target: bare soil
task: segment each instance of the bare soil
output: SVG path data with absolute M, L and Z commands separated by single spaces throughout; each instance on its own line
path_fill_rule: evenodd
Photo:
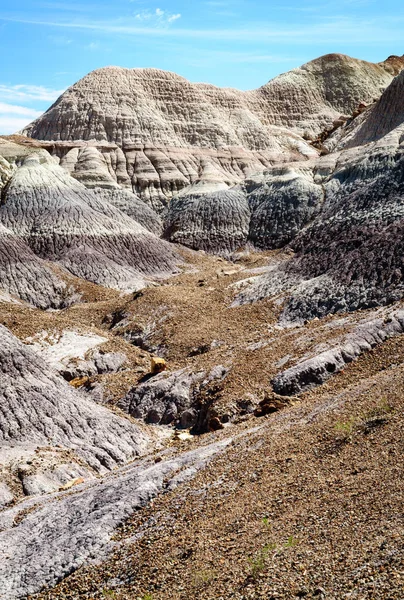
M 23 305 L 0 304 L 0 321 L 22 339 L 43 330 L 62 329 L 99 333 L 109 338 L 105 349 L 126 352 L 129 364 L 123 372 L 102 377 L 112 405 L 149 370 L 151 354 L 124 341 L 123 333 L 144 327 L 172 370 L 185 367 L 191 370 L 207 370 L 220 363 L 231 369 L 216 403 L 217 415 L 232 417 L 223 430 L 171 443 L 172 452 L 181 452 L 229 436 L 234 442 L 190 482 L 162 495 L 131 517 L 116 533 L 117 548 L 104 563 L 83 566 L 53 589 L 35 596 L 36 600 L 75 599 L 181 600 L 185 599 L 228 600 L 313 598 L 371 600 L 400 600 L 404 599 L 403 442 L 404 335 L 391 339 L 361 357 L 322 386 L 293 399 L 279 412 L 260 418 L 242 412 L 243 402 L 250 399 L 255 405 L 271 392 L 270 379 L 279 371 L 338 342 L 362 320 L 378 314 L 372 310 L 344 315 L 335 315 L 291 329 L 281 329 L 276 325 L 283 303 L 266 300 L 252 305 L 230 308 L 236 290 L 231 285 L 251 276 L 251 271 L 279 258 L 279 253 L 251 254 L 235 264 L 198 253 L 187 253 L 193 268 L 157 287 L 148 288 L 134 298 L 79 282 L 84 302 L 62 311 L 42 312 Z M 127 314 L 125 327 L 111 329 L 111 315 Z

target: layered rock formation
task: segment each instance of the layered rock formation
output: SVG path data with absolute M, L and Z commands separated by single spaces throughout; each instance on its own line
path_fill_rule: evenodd
M 270 275 L 262 277 L 240 296 L 240 301 L 249 301 L 285 292 L 290 296 L 286 304 L 283 315 L 286 320 L 304 320 L 334 312 L 342 312 L 391 303 L 402 297 L 404 290 L 402 254 L 404 237 L 403 186 L 403 150 L 401 145 L 387 145 L 383 147 L 368 148 L 355 155 L 341 157 L 334 174 L 325 182 L 325 201 L 316 219 L 307 227 L 303 229 L 290 244 L 296 255 L 272 270 Z
M 258 90 L 258 94 L 263 98 L 261 106 L 265 106 L 271 123 L 283 126 L 291 127 L 301 133 L 306 133 L 310 136 L 318 133 L 341 115 L 350 115 L 361 102 L 369 103 L 378 98 L 383 90 L 390 84 L 392 80 L 404 67 L 404 57 L 389 57 L 386 61 L 376 64 L 363 61 L 339 54 L 328 54 L 312 61 L 298 68 L 277 77 Z
M 160 275 L 156 262 L 161 263 L 163 273 L 173 269 L 171 250 L 137 231 L 137 244 L 122 254 L 117 267 L 118 221 L 123 225 L 121 210 L 159 236 L 164 228 L 159 218 L 141 200 L 146 200 L 156 211 L 165 213 L 164 235 L 167 239 L 194 248 L 227 255 L 249 243 L 261 249 L 281 248 L 290 243 L 297 256 L 283 265 L 269 283 L 261 282 L 241 300 L 259 298 L 283 289 L 300 287 L 284 312 L 294 319 L 388 302 L 401 296 L 399 240 L 390 241 L 401 227 L 401 208 L 396 196 L 401 193 L 401 140 L 400 136 L 402 75 L 393 80 L 403 67 L 404 58 L 394 57 L 376 65 L 341 55 L 326 55 L 277 78 L 259 90 L 244 92 L 191 83 L 176 75 L 151 69 L 124 69 L 109 67 L 89 74 L 63 94 L 51 108 L 25 131 L 41 141 L 78 183 L 65 180 L 63 184 L 111 220 L 101 226 L 116 233 L 89 245 L 87 237 L 102 224 L 99 220 L 92 227 L 87 216 L 83 234 L 91 250 L 85 263 L 78 248 L 55 260 L 78 276 L 123 289 L 144 285 L 144 277 Z M 321 131 L 342 113 L 351 114 L 360 102 L 372 102 L 388 86 L 381 99 L 352 120 L 348 119 L 326 143 L 330 147 L 356 146 L 379 138 L 379 147 L 317 159 L 317 152 L 303 140 Z M 44 238 L 43 231 L 25 240 L 39 256 L 55 259 L 54 250 L 35 248 L 35 240 Z M 3 208 L 2 222 L 18 234 L 18 227 Z M 148 264 L 144 264 L 145 251 L 138 248 L 147 246 Z M 15 187 L 10 183 L 7 194 L 11 198 Z M 80 184 L 92 190 L 91 198 Z M 373 249 L 376 233 L 379 237 L 377 247 Z
M 223 90 L 156 70 L 100 69 L 71 87 L 27 132 L 43 141 L 0 141 L 0 317 L 0 369 L 0 598 L 124 596 L 198 597 L 206 591 L 213 597 L 284 595 L 294 597 L 378 593 L 385 597 L 401 555 L 389 546 L 395 538 L 400 497 L 398 465 L 402 404 L 404 306 L 320 319 L 327 315 L 393 303 L 404 297 L 404 84 L 403 59 L 395 56 L 378 65 L 330 54 L 279 77 L 255 92 Z M 82 285 L 84 302 L 67 310 L 44 312 L 13 298 L 12 294 L 42 309 L 65 307 L 75 299 L 61 278 L 70 274 L 119 290 L 92 296 L 95 286 Z M 172 280 L 130 296 L 122 295 L 178 272 L 179 255 L 171 241 L 205 252 L 181 252 L 194 266 Z M 344 531 L 346 523 L 366 532 L 366 543 L 353 548 L 351 531 Z M 185 432 L 174 436 L 173 427 L 191 429 L 192 434 L 215 432 L 213 442 Z M 155 375 L 156 354 L 164 357 L 168 371 Z M 225 576 L 204 569 L 226 561 Z M 193 477 L 216 455 L 217 461 L 190 485 Z M 314 527 L 319 558 L 305 550 L 313 541 Z M 319 133 L 321 155 L 307 141 Z M 324 519 L 324 500 L 333 518 Z M 297 551 L 304 567 L 295 570 Z M 155 505 L 140 509 L 161 493 Z M 303 393 L 326 382 L 325 389 Z M 386 488 L 396 504 L 386 503 Z M 296 509 L 307 506 L 305 520 Z M 69 577 L 57 590 L 47 589 Z M 265 416 L 249 426 L 244 421 Z M 297 405 L 290 396 L 302 394 Z M 255 249 L 286 252 L 249 252 Z
M 384 154 L 376 162 L 365 160 L 361 169 L 357 169 L 357 162 L 347 167 L 337 174 L 344 180 L 339 191 L 332 190 L 332 185 L 337 183 L 336 179 L 331 180 L 328 187 L 329 196 L 318 219 L 298 236 L 292 244 L 296 254 L 294 258 L 282 264 L 257 282 L 240 297 L 242 301 L 253 300 L 285 292 L 291 294 L 284 311 L 285 320 L 304 320 L 334 312 L 342 312 L 391 303 L 401 298 L 404 291 L 402 255 L 403 251 L 403 230 L 402 179 L 403 159 L 401 151 L 400 158 L 393 169 L 382 174 L 375 180 L 373 176 L 375 167 L 384 170 L 389 157 Z M 366 168 L 372 169 L 372 175 L 366 178 Z M 352 176 L 351 185 L 347 182 Z
M 379 140 L 395 130 L 402 135 L 402 126 L 404 122 L 404 104 L 402 99 L 404 86 L 404 74 L 403 72 L 395 78 L 391 84 L 384 92 L 378 102 L 373 104 L 357 119 L 351 122 L 339 130 L 327 141 L 326 146 L 330 151 L 356 147 Z
M 286 292 L 289 296 L 283 314 L 285 320 L 304 320 L 334 312 L 347 311 L 391 303 L 401 298 L 404 292 L 403 265 L 404 216 L 403 201 L 404 190 L 403 169 L 404 154 L 403 141 L 403 102 L 404 78 L 401 73 L 393 82 L 373 108 L 363 115 L 356 132 L 341 143 L 353 147 L 338 154 L 331 155 L 319 161 L 313 169 L 313 175 L 324 188 L 324 204 L 317 206 L 318 215 L 311 224 L 300 232 L 290 244 L 296 255 L 271 271 L 271 275 L 262 278 L 239 296 L 242 302 Z M 357 146 L 361 141 L 375 140 L 366 145 Z M 299 201 L 304 204 L 304 192 Z
M 26 301 L 42 308 L 52 307 L 57 308 L 67 306 L 73 298 L 74 293 L 51 269 L 48 264 L 35 255 L 22 239 L 12 231 L 0 223 L 0 289 L 10 294 L 17 296 Z M 7 194 L 10 183 L 16 171 L 16 167 L 13 161 L 21 160 L 32 154 L 32 150 L 0 140 L 0 206 L 6 202 Z M 41 158 L 41 151 L 36 155 Z
M 136 195 L 129 191 L 118 187 L 108 189 L 100 188 L 95 188 L 94 192 L 98 197 L 114 206 L 116 208 L 133 219 L 147 230 L 156 235 L 160 236 L 163 230 L 163 223 L 159 216 L 149 206 L 139 199 Z
M 300 137 L 312 138 L 342 114 L 350 114 L 360 102 L 369 102 L 378 97 L 404 65 L 404 59 L 395 56 L 382 63 L 374 64 L 340 55 L 327 55 L 276 78 L 258 90 L 247 92 L 219 88 L 205 84 L 194 84 L 175 74 L 154 69 L 128 69 L 109 67 L 92 72 L 67 90 L 45 114 L 24 130 L 24 134 L 48 142 L 47 147 L 68 171 L 81 180 L 85 179 L 88 185 L 103 185 L 109 174 L 118 184 L 137 193 L 157 210 L 162 211 L 170 198 L 200 177 L 206 160 L 220 171 L 222 181 L 231 184 L 239 183 L 249 174 L 259 171 L 275 162 L 282 162 L 315 155 L 314 150 Z
M 40 140 L 60 141 L 91 140 L 116 143 L 121 147 L 126 142 L 139 145 L 186 147 L 192 146 L 213 148 L 238 146 L 254 150 L 274 148 L 274 141 L 269 134 L 271 125 L 290 127 L 302 133 L 307 126 L 306 119 L 311 118 L 310 128 L 317 132 L 338 113 L 351 113 L 361 101 L 368 102 L 378 97 L 404 65 L 404 60 L 397 57 L 375 64 L 336 54 L 330 54 L 315 60 L 276 78 L 258 90 L 247 92 L 226 88 L 222 89 L 206 84 L 194 84 L 175 74 L 154 69 L 128 69 L 108 67 L 92 72 L 66 91 L 46 113 L 25 130 L 25 134 Z
M 283 247 L 289 242 L 309 223 L 317 216 L 324 200 L 324 193 L 320 177 L 316 176 L 316 164 L 312 162 L 300 163 L 271 168 L 265 172 L 263 177 L 254 178 L 246 181 L 246 193 L 251 213 L 249 228 L 249 241 L 255 246 L 262 249 L 270 249 Z

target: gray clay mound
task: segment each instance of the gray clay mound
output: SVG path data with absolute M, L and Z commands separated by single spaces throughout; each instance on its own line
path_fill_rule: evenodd
M 35 156 L 26 159 L 23 165 L 17 169 L 8 186 L 4 202 L 0 209 L 0 221 L 25 241 L 36 255 L 44 259 L 57 262 L 75 275 L 103 285 L 129 291 L 144 286 L 148 278 L 166 277 L 175 271 L 178 257 L 172 246 L 158 238 L 132 219 L 72 178 L 60 167 L 54 164 L 41 164 Z
M 11 294 L 19 297 L 23 300 L 40 308 L 62 308 L 69 305 L 73 298 L 73 292 L 52 271 L 45 262 L 35 255 L 28 246 L 11 231 L 7 229 L 0 223 L 0 288 Z
M 166 220 L 165 237 L 171 241 L 182 244 L 188 247 L 218 254 L 228 254 L 245 245 L 247 241 L 250 216 L 249 206 L 244 193 L 239 190 L 221 190 L 203 194 L 196 194 L 182 195 L 173 199 L 170 204 L 168 215 Z
M 158 236 L 162 235 L 163 227 L 163 223 L 159 216 L 149 206 L 133 193 L 127 190 L 117 187 L 113 188 L 95 188 L 94 193 L 100 198 L 106 201 L 120 211 L 133 219 L 150 232 Z
M 314 219 L 321 207 L 324 197 L 324 192 L 321 185 L 314 182 L 312 165 L 291 164 L 286 167 L 273 168 L 264 177 L 262 183 L 254 188 L 247 196 L 251 211 L 251 217 L 249 231 L 249 239 L 254 246 L 261 249 L 281 248 L 294 239 L 304 226 Z M 246 183 L 248 190 L 249 184 L 248 179 Z
M 144 452 L 147 446 L 147 437 L 137 426 L 88 400 L 64 381 L 33 351 L 23 344 L 4 327 L 0 325 L 0 446 L 13 445 L 61 446 L 73 450 L 91 467 L 100 472 L 104 472 Z

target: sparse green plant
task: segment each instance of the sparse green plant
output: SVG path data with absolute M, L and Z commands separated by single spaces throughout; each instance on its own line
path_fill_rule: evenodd
M 264 546 L 264 549 L 268 556 L 269 552 L 273 551 L 277 548 L 277 544 L 275 543 L 269 543 Z
M 105 589 L 101 591 L 103 592 L 102 593 L 103 597 L 111 599 L 114 599 L 116 596 L 116 592 L 110 589 Z
M 153 600 L 153 597 L 151 593 L 148 593 L 144 594 L 141 598 L 141 600 Z
M 361 417 L 360 427 L 364 433 L 369 433 L 373 430 L 387 423 L 391 415 L 394 410 L 392 406 L 384 399 L 369 410 L 362 414 Z
M 195 572 L 193 576 L 193 582 L 196 587 L 200 587 L 210 582 L 216 577 L 216 573 L 214 571 L 210 570 L 206 569 L 208 570 L 203 570 Z
M 258 577 L 259 573 L 263 571 L 265 567 L 266 559 L 266 555 L 262 552 L 264 551 L 260 551 L 256 556 L 252 557 L 249 558 L 249 562 L 251 571 L 251 576 L 255 579 Z
M 269 518 L 270 517 L 264 517 L 262 520 L 262 524 L 263 522 L 264 526 L 269 528 L 271 524 Z
M 377 419 L 384 419 L 390 415 L 393 411 L 393 408 L 384 397 L 378 404 L 367 411 L 362 416 L 362 421 L 365 423 Z
M 276 544 L 272 543 L 268 543 L 253 557 L 249 557 L 248 561 L 250 565 L 251 572 L 251 576 L 255 579 L 258 577 L 259 573 L 263 571 L 266 565 L 266 561 L 270 552 L 276 549 Z
M 292 548 L 297 546 L 299 542 L 298 543 L 297 537 L 296 539 L 293 535 L 291 536 L 290 536 L 285 544 L 285 548 Z
M 335 430 L 340 436 L 343 440 L 347 441 L 351 439 L 356 423 L 356 419 L 352 417 L 347 421 L 338 421 L 335 425 Z

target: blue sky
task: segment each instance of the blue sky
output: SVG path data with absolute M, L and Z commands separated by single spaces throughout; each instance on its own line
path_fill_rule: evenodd
M 0 47 L 2 59 L 0 71 L 0 133 L 14 132 L 43 112 L 67 87 L 92 70 L 107 65 L 130 67 L 154 67 L 174 71 L 191 80 L 244 89 L 259 87 L 273 77 L 325 53 L 338 52 L 376 62 L 392 54 L 404 55 L 404 3 L 400 0 L 310 0 L 306 2 L 297 0 L 204 0 L 192 2 L 181 0 L 21 0 L 17 3 L 10 0 L 0 0 Z

